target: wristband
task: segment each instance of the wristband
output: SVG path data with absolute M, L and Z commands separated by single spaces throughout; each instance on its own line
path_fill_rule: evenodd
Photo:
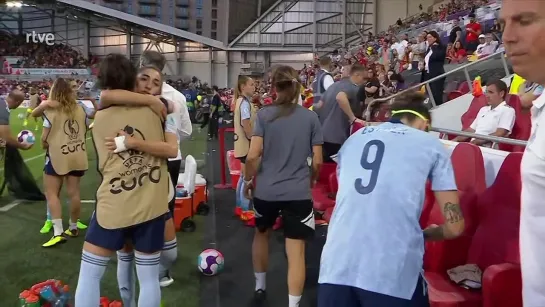
M 116 148 L 113 153 L 117 153 L 122 152 L 127 150 L 127 148 L 125 144 L 125 136 L 119 136 L 114 138 L 114 143 L 115 141 Z

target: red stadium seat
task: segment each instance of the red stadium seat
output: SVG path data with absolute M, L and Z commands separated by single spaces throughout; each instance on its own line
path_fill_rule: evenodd
M 447 100 L 448 101 L 453 100 L 464 95 L 461 91 L 455 90 L 448 93 Z
M 356 132 L 360 129 L 366 126 L 357 122 L 356 122 L 352 125 L 351 130 L 351 134 L 352 134 Z
M 424 268 L 426 271 L 443 272 L 451 268 L 464 264 L 469 246 L 471 242 L 471 238 L 476 229 L 478 214 L 476 207 L 477 197 L 485 191 L 486 187 L 484 162 L 482 153 L 478 146 L 468 143 L 460 143 L 454 148 L 451 158 L 460 199 L 460 203 L 465 219 L 465 230 L 462 236 L 454 240 L 438 242 L 426 242 L 426 253 L 424 257 Z M 424 227 L 433 224 L 439 225 L 444 223 L 444 219 L 441 211 L 438 205 L 433 204 L 429 214 L 428 222 Z
M 335 172 L 336 173 L 332 173 L 329 178 L 329 187 L 330 193 L 337 195 L 336 194 L 338 190 L 338 186 L 337 173 Z
M 477 264 L 483 272 L 482 281 L 482 291 L 475 291 L 467 290 L 454 284 L 448 277 L 445 271 L 426 271 L 425 276 L 429 284 L 429 292 L 431 307 L 522 307 L 520 265 L 518 237 L 519 231 L 521 179 L 520 174 L 520 165 L 523 153 L 511 153 L 506 157 L 494 182 L 478 199 L 477 203 L 478 225 L 471 239 L 471 243 L 466 253 L 466 258 L 463 264 Z M 452 253 L 462 254 L 463 250 L 440 250 L 440 244 L 426 244 L 426 252 L 443 258 Z
M 461 82 L 458 88 L 458 92 L 459 90 L 462 94 L 466 94 L 470 92 L 469 83 L 467 81 L 463 81 L 462 84 Z
M 323 163 L 322 167 L 321 167 L 319 176 L 317 181 L 317 185 L 325 186 L 329 186 L 330 175 L 332 174 L 336 174 L 337 164 L 333 162 L 328 162 L 330 163 L 325 162 L 327 163 Z
M 470 126 L 473 122 L 481 108 L 487 105 L 487 101 L 486 96 L 482 95 L 478 97 L 474 97 L 468 109 L 461 117 L 462 126 L 462 130 L 464 130 L 470 127 Z
M 330 191 L 330 176 L 336 174 L 337 163 L 323 163 L 316 185 L 312 189 L 312 195 L 314 207 L 316 211 L 324 212 L 327 208 L 334 206 L 335 200 L 329 197 Z
M 515 95 L 507 95 L 506 100 L 507 104 L 514 108 L 515 110 L 516 117 L 513 129 L 511 133 L 510 138 L 521 140 L 528 140 L 530 136 L 531 130 L 531 115 L 529 110 L 524 110 L 522 107 L 519 96 Z M 525 148 L 524 146 L 519 146 L 504 144 L 499 144 L 498 149 L 506 151 L 515 152 L 523 152 Z

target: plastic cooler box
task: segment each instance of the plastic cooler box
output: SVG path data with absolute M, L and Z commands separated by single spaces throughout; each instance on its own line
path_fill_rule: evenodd
M 192 198 L 190 197 L 176 197 L 175 201 L 174 214 L 173 218 L 176 231 L 180 231 L 182 223 L 185 219 L 191 218 L 193 215 L 192 202 Z
M 195 190 L 193 202 L 193 208 L 196 212 L 198 206 L 201 204 L 206 204 L 207 202 L 207 190 L 206 186 L 207 184 L 206 180 L 201 174 L 197 174 L 196 176 L 195 185 Z M 183 183 L 185 179 L 185 175 L 184 173 L 180 173 L 178 178 L 177 189 L 184 188 L 184 184 Z
M 240 160 L 235 158 L 234 154 L 234 150 L 228 150 L 226 154 L 226 160 L 230 175 L 231 183 L 232 188 L 236 190 L 239 179 L 241 175 L 241 164 Z

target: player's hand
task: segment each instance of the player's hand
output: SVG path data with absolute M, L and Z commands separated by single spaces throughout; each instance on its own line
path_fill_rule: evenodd
M 365 125 L 365 121 L 364 121 L 360 119 L 357 119 L 353 122 L 356 123 L 357 123 L 361 125 Z
M 122 136 L 125 136 L 124 144 L 126 148 L 126 149 L 130 149 L 133 144 L 133 138 L 124 131 L 120 130 L 117 137 Z M 105 145 L 107 149 L 113 152 L 117 149 L 117 144 L 116 146 L 115 139 L 116 137 L 106 137 L 105 140 Z
M 48 142 L 46 140 L 42 140 L 42 148 L 45 150 L 47 150 L 49 146 Z
M 157 114 L 161 119 L 163 122 L 166 118 L 167 112 L 167 109 L 163 102 L 159 99 L 161 98 L 157 96 L 152 96 L 151 98 L 153 99 L 149 107 L 153 110 L 153 112 Z
M 430 229 L 432 229 L 440 227 L 439 225 L 435 224 L 430 224 L 429 226 L 425 228 L 425 230 Z
M 253 182 L 248 182 L 250 183 L 244 183 L 244 194 L 245 198 L 249 199 L 253 199 L 253 188 L 254 190 Z

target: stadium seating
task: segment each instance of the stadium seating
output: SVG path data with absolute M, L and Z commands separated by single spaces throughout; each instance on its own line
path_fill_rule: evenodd
M 478 146 L 468 143 L 460 143 L 454 149 L 451 156 L 453 166 L 460 199 L 460 203 L 465 220 L 465 230 L 462 236 L 454 240 L 438 242 L 426 242 L 426 253 L 424 257 L 424 267 L 425 271 L 444 272 L 449 269 L 463 264 L 465 259 L 465 255 L 457 253 L 449 253 L 450 250 L 462 250 L 467 251 L 471 241 L 471 237 L 475 231 L 477 224 L 477 211 L 476 209 L 477 197 L 484 192 L 486 188 L 484 160 L 481 151 Z M 426 221 L 422 227 L 426 227 L 431 224 L 435 224 L 439 225 L 445 223 L 439 206 L 434 203 L 434 198 L 432 198 L 433 202 L 425 204 L 432 207 L 425 208 L 424 212 L 429 215 L 421 219 Z
M 482 95 L 478 97 L 474 97 L 468 109 L 461 117 L 462 126 L 462 130 L 468 129 L 476 117 L 478 113 L 481 108 L 487 105 L 487 99 L 485 95 Z
M 464 81 L 460 83 L 458 87 L 458 91 L 465 95 L 465 94 L 469 93 L 470 89 L 468 81 Z
M 511 153 L 505 159 L 493 184 L 478 197 L 477 206 L 478 224 L 472 237 L 469 248 L 465 250 L 460 248 L 456 249 L 442 250 L 447 245 L 439 244 L 426 244 L 426 253 L 435 258 L 433 262 L 440 264 L 439 267 L 447 267 L 446 262 L 455 254 L 459 259 L 465 258 L 462 264 L 477 264 L 483 272 L 482 281 L 482 291 L 467 290 L 454 284 L 448 277 L 445 271 L 425 271 L 425 277 L 428 282 L 431 307 L 522 307 L 520 264 L 518 240 L 519 228 L 521 182 L 520 167 L 522 153 Z
M 517 95 L 507 95 L 506 100 L 507 104 L 514 108 L 516 116 L 515 122 L 510 137 L 511 138 L 525 141 L 529 139 L 531 131 L 531 115 L 529 110 L 523 110 L 520 99 Z M 524 146 L 520 146 L 505 144 L 498 144 L 498 149 L 511 152 L 523 152 L 525 148 Z
M 447 96 L 447 101 L 449 101 L 457 98 L 463 96 L 463 93 L 461 91 L 455 90 L 450 92 L 449 92 Z
M 330 197 L 330 176 L 335 174 L 337 165 L 336 163 L 324 163 L 321 168 L 319 176 L 315 186 L 312 189 L 312 197 L 315 211 L 324 212 L 326 209 L 334 206 L 335 202 L 334 198 Z

